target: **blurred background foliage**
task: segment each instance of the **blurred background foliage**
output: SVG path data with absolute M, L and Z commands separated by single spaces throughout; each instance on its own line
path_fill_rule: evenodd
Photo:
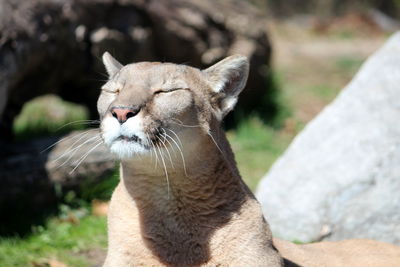
M 362 1 L 326 0 L 248 0 L 268 18 L 267 31 L 272 47 L 271 64 L 264 70 L 267 74 L 264 81 L 267 92 L 260 99 L 261 103 L 256 110 L 247 111 L 238 109 L 227 123 L 228 137 L 232 145 L 242 176 L 251 189 L 255 190 L 259 180 L 268 170 L 273 163 L 284 151 L 296 134 L 331 101 L 351 79 L 369 55 L 374 52 L 399 25 L 397 19 L 400 15 L 400 0 L 370 0 Z M 29 230 L 23 232 L 13 231 L 0 236 L 0 266 L 99 266 L 104 256 L 106 244 L 106 222 L 104 209 L 118 180 L 118 171 L 116 167 L 114 172 L 106 178 L 96 183 L 83 181 L 79 186 L 79 190 L 61 191 L 55 204 L 57 208 L 45 213 L 43 220 L 28 225 Z M 30 140 L 34 138 L 50 136 L 60 136 L 71 131 L 88 128 L 88 124 L 70 122 L 87 120 L 92 118 L 87 105 L 69 102 L 53 94 L 34 98 L 25 103 L 20 113 L 16 116 L 12 127 L 16 140 Z

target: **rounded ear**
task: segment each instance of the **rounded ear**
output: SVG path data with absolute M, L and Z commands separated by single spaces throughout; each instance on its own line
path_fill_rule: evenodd
M 202 71 L 206 74 L 207 83 L 208 82 L 213 93 L 215 93 L 217 106 L 215 111 L 218 118 L 221 119 L 234 108 L 238 98 L 238 96 L 245 86 L 248 77 L 249 69 L 249 63 L 247 57 L 240 55 L 235 55 L 228 57 L 208 68 Z
M 103 63 L 110 78 L 116 74 L 123 66 L 121 63 L 119 63 L 114 57 L 113 58 L 109 52 L 105 52 L 102 57 Z

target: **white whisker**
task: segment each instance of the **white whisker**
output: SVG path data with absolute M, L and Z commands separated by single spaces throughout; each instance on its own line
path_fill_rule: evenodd
M 150 139 L 152 146 L 152 148 L 154 151 L 156 159 L 155 166 L 155 170 L 157 168 L 158 160 L 158 156 L 156 148 L 155 150 L 155 145 L 153 141 Z
M 72 152 L 68 157 L 64 162 L 57 167 L 58 168 L 62 167 L 63 166 L 74 156 L 77 151 L 79 151 L 79 149 L 74 150 L 76 151 L 72 151 L 74 152 L 70 151 L 71 152 Z M 95 139 L 94 138 L 93 142 L 97 142 L 101 140 L 101 138 L 99 137 Z
M 178 141 L 181 146 L 182 149 L 183 147 L 183 143 L 182 143 L 180 138 L 179 137 L 173 130 L 169 129 L 166 130 L 168 130 L 173 134 L 174 134 Z
M 170 153 L 166 145 L 165 146 L 165 142 L 162 142 L 160 138 L 158 137 L 157 136 L 158 141 L 159 139 L 160 141 L 167 152 L 171 165 L 174 169 L 175 169 Z
M 91 131 L 98 130 L 97 128 L 95 129 L 86 130 L 85 132 L 81 133 L 71 136 L 69 136 L 62 138 L 56 142 L 51 145 L 47 147 L 39 153 L 42 153 L 48 150 L 58 144 L 62 142 L 67 140 L 76 138 L 83 135 L 87 135 L 87 133 Z
M 174 154 L 175 159 L 176 157 L 176 152 L 173 148 L 173 146 L 169 140 L 168 141 L 167 137 L 171 138 L 166 132 L 164 128 L 161 128 L 163 132 L 165 142 L 167 142 L 170 147 L 171 147 Z
M 99 142 L 92 148 L 83 156 L 81 158 L 77 164 L 72 170 L 72 171 L 69 172 L 69 174 L 72 174 L 78 167 L 87 157 L 90 153 L 100 145 L 104 142 L 102 140 Z
M 163 165 L 166 177 L 167 184 L 168 200 L 170 197 L 170 187 L 168 174 L 165 162 L 163 156 L 161 152 L 161 148 L 160 150 L 159 146 L 157 146 L 158 152 L 159 150 L 160 155 Z
M 195 127 L 193 128 L 197 127 L 201 127 L 201 125 L 186 125 L 181 121 L 177 119 L 173 118 L 172 121 L 172 123 L 185 127 Z M 178 121 L 179 122 L 174 122 L 174 120 Z
M 150 145 L 152 142 L 147 132 L 146 134 L 146 140 L 150 148 L 150 153 L 151 161 L 153 161 L 153 149 L 151 145 Z
M 57 131 L 69 125 L 74 124 L 82 125 L 83 124 L 98 124 L 101 122 L 98 120 L 77 120 L 79 121 L 75 121 L 67 123 L 57 128 L 56 131 Z
M 182 150 L 179 146 L 177 142 L 169 135 L 166 132 L 165 134 L 166 136 L 172 140 L 178 149 L 180 153 L 184 169 L 184 170 L 186 177 L 188 177 L 187 173 L 185 160 Z M 179 137 L 171 130 L 169 130 L 175 134 L 179 140 Z
M 224 156 L 224 154 L 220 147 L 218 145 L 211 133 L 212 132 L 207 132 L 207 133 L 211 138 L 211 139 L 216 146 L 223 156 Z
M 78 149 L 84 145 L 92 140 L 97 139 L 95 138 L 100 138 L 99 134 L 97 135 L 92 137 L 88 139 L 84 142 L 76 147 L 72 149 L 71 148 L 85 136 L 87 135 L 85 135 L 81 137 L 77 140 L 68 148 L 67 149 L 64 153 L 54 160 L 53 161 L 53 162 L 57 162 L 60 159 L 67 155 L 67 154 L 77 150 Z

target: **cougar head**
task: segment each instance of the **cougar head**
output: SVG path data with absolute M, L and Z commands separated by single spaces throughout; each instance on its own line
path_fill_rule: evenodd
M 249 66 L 246 57 L 238 55 L 228 57 L 207 69 L 202 70 L 184 65 L 154 62 L 141 62 L 123 66 L 107 52 L 103 54 L 103 62 L 110 79 L 102 86 L 97 105 L 101 120 L 101 134 L 104 141 L 111 151 L 122 159 L 133 158 L 137 155 L 149 155 L 152 148 L 164 149 L 170 146 L 178 146 L 182 140 L 189 142 L 195 140 L 198 135 L 206 135 L 210 133 L 213 121 L 218 124 L 228 112 L 232 110 L 237 101 L 238 95 L 244 87 L 247 79 Z

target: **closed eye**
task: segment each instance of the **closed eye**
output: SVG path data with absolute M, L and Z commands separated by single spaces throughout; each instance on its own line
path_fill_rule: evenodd
M 102 91 L 112 94 L 119 94 L 120 90 L 119 89 L 115 90 L 111 90 L 103 88 L 102 87 Z
M 161 90 L 163 89 L 157 90 L 153 93 L 155 94 L 153 95 L 164 93 L 169 93 L 179 90 L 188 90 L 188 88 L 171 88 L 173 89 Z

